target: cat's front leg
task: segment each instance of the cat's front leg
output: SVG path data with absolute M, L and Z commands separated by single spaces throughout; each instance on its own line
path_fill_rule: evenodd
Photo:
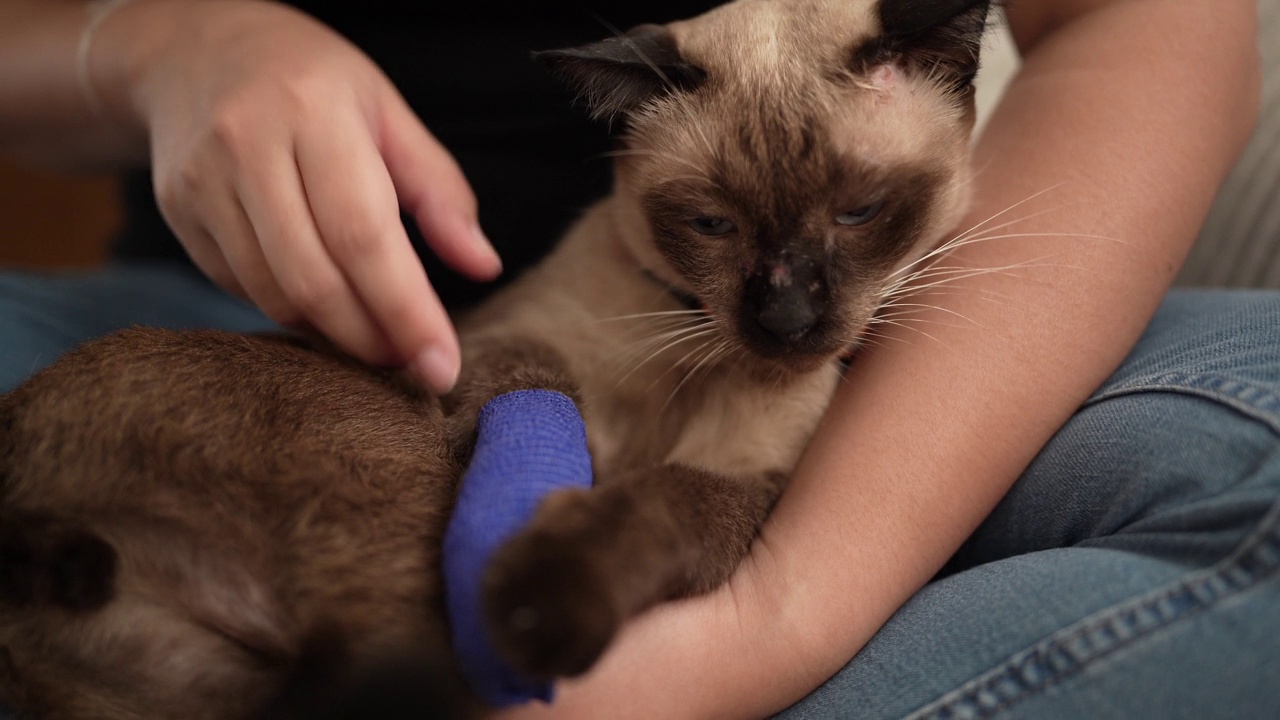
M 729 477 L 675 462 L 654 468 L 628 472 L 587 491 L 561 491 L 544 500 L 531 524 L 494 554 L 484 583 L 484 600 L 490 631 L 506 659 L 531 677 L 546 678 L 580 675 L 595 663 L 625 620 L 661 601 L 707 591 L 725 582 L 745 554 L 786 481 L 783 472 Z
M 464 463 L 469 456 L 479 413 L 486 403 L 498 396 L 522 390 L 549 390 L 561 393 L 571 398 L 578 407 L 582 406 L 578 385 L 569 373 L 568 364 L 557 350 L 540 341 L 518 337 L 483 337 L 464 341 L 462 373 L 454 390 L 442 399 L 448 420 L 451 438 L 456 452 Z
M 441 548 L 446 607 L 458 665 L 478 695 L 495 708 L 550 696 L 550 684 L 516 673 L 495 651 L 482 609 L 484 578 L 495 552 L 511 537 L 528 525 L 544 497 L 567 488 L 589 488 L 594 478 L 585 427 L 572 381 L 558 353 L 537 342 L 504 337 L 484 344 L 468 343 L 467 374 L 446 402 L 451 418 L 454 453 L 464 470 Z

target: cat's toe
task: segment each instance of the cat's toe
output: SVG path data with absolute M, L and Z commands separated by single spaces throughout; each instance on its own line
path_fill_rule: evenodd
M 593 567 L 589 555 L 565 539 L 542 534 L 530 534 L 518 537 L 497 553 L 487 574 L 484 600 L 488 627 L 499 652 L 518 670 L 536 679 L 577 676 L 585 672 L 595 663 L 616 633 L 621 621 L 620 615 L 603 579 Z

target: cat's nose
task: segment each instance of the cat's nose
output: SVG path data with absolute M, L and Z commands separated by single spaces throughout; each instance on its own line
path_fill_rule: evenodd
M 826 311 L 828 292 L 819 264 L 810 262 L 792 264 L 775 264 L 748 281 L 748 292 L 754 300 L 756 323 L 771 335 L 784 342 L 792 342 L 798 340 L 813 327 Z
M 758 312 L 756 319 L 758 324 L 779 340 L 792 341 L 800 338 L 814 325 L 821 314 L 819 310 L 798 293 L 786 293 L 769 303 Z

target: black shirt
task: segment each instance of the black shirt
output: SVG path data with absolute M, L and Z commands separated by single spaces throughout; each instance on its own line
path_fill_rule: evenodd
M 572 95 L 530 58 L 531 51 L 579 45 L 611 35 L 610 25 L 623 30 L 643 22 L 665 22 L 698 14 L 719 3 L 711 0 L 544 2 L 513 3 L 508 0 L 363 0 L 299 0 L 293 3 L 357 44 L 386 73 L 426 125 L 460 163 L 477 196 L 482 226 L 503 257 L 508 279 L 543 255 L 581 210 L 608 191 L 611 164 L 600 156 L 611 145 L 605 127 L 587 120 L 584 109 L 571 106 Z M 121 259 L 186 257 L 157 212 L 148 172 L 137 172 L 125 179 L 126 225 L 114 249 Z M 446 304 L 456 308 L 479 299 L 490 288 L 471 283 L 445 268 L 423 245 L 415 224 L 407 217 L 405 224 L 432 281 Z

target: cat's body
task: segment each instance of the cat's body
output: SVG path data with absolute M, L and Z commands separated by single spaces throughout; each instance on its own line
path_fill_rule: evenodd
M 396 379 L 289 340 L 134 330 L 86 345 L 0 400 L 0 557 L 0 639 L 4 697 L 46 717 L 239 718 L 264 711 L 299 714 L 383 666 L 424 660 L 438 676 L 451 677 L 439 586 L 438 547 L 478 411 L 487 400 L 510 389 L 549 388 L 575 397 L 587 422 L 597 487 L 550 498 L 527 529 L 499 552 L 490 570 L 485 606 L 496 645 L 515 667 L 544 678 L 577 674 L 594 662 L 624 620 L 658 601 L 714 588 L 735 568 L 789 476 L 838 382 L 837 358 L 858 339 L 895 276 L 955 225 L 967 202 L 967 136 L 973 120 L 970 87 L 987 2 L 740 0 L 698 18 L 543 57 L 585 93 L 595 113 L 624 119 L 614 193 L 586 213 L 548 259 L 461 321 L 464 377 L 443 404 Z M 539 624 L 510 622 L 514 608 L 535 609 Z
M 373 660 L 384 650 L 444 647 L 443 625 L 428 604 L 437 592 L 436 554 L 458 471 L 450 454 L 438 405 L 362 369 L 287 341 L 221 334 L 132 330 L 104 339 L 72 353 L 3 399 L 8 450 L 1 549 L 9 572 L 0 618 L 9 667 L 5 699 L 49 717 L 248 717 L 276 694 L 317 632 L 339 634 L 353 642 L 349 655 Z M 111 582 L 103 582 L 100 539 L 110 545 Z M 22 562 L 51 564 L 51 574 L 23 576 Z

